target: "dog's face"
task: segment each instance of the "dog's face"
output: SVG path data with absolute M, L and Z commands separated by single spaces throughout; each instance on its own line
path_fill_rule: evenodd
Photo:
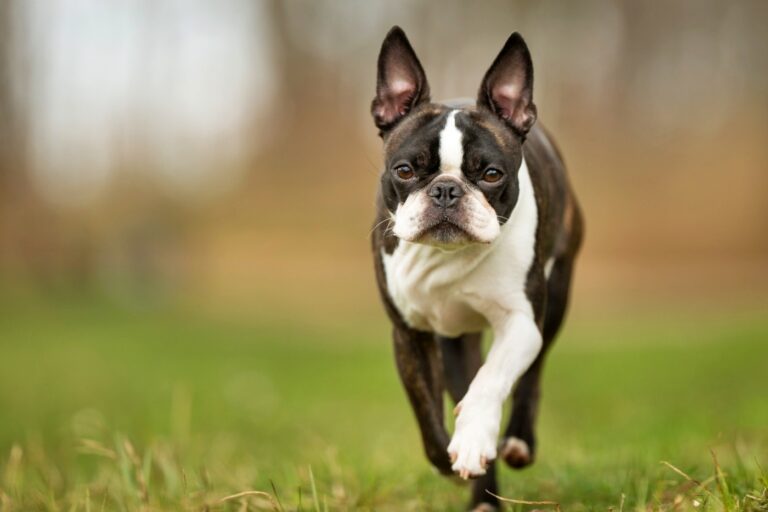
M 402 30 L 395 26 L 385 38 L 379 58 L 377 90 L 372 106 L 374 120 L 384 141 L 385 169 L 381 180 L 382 198 L 394 221 L 393 232 L 398 238 L 408 241 L 448 247 L 460 247 L 468 244 L 493 242 L 513 210 L 518 198 L 517 171 L 522 163 L 522 144 L 537 115 L 532 99 L 532 65 L 527 46 L 518 34 L 512 35 L 482 81 L 476 105 L 458 109 L 429 102 L 429 87 L 421 65 Z

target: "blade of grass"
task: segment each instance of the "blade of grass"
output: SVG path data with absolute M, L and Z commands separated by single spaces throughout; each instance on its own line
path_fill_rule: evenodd
M 723 505 L 725 512 L 731 512 L 733 509 L 733 497 L 730 492 L 725 475 L 719 463 L 714 450 L 710 450 L 713 461 L 714 462 L 716 479 L 717 486 L 721 496 L 721 501 Z
M 285 512 L 283 506 L 279 497 L 279 494 L 276 488 L 275 482 L 271 479 L 270 480 L 270 484 L 273 491 L 273 495 L 276 501 L 278 506 L 278 510 L 281 512 Z
M 760 475 L 759 479 L 763 486 L 767 489 L 768 489 L 768 476 L 764 470 L 756 456 L 755 458 L 755 463 Z
M 319 502 L 316 485 L 311 465 L 310 464 L 309 471 L 310 481 L 313 499 L 314 504 L 315 512 L 321 512 Z
M 706 486 L 714 480 L 712 479 L 708 479 L 703 482 L 697 480 L 670 463 L 666 461 L 661 461 L 662 464 L 666 466 L 673 471 L 684 478 L 688 481 L 696 485 L 696 488 L 701 490 L 705 492 L 709 497 L 717 499 L 717 496 L 707 489 Z
M 278 511 L 282 511 L 282 507 L 279 507 L 277 503 L 272 495 L 266 492 L 260 491 L 243 491 L 225 497 L 218 500 L 219 503 L 224 503 L 228 501 L 235 500 L 246 497 L 255 496 L 267 498 L 270 502 L 274 510 Z
M 561 512 L 561 509 L 559 503 L 554 501 L 536 501 L 520 500 L 502 497 L 487 490 L 486 491 L 489 495 L 493 496 L 503 502 L 514 504 L 524 505 L 547 506 L 553 506 L 557 512 Z
M 104 512 L 105 508 L 106 508 L 106 504 L 109 493 L 109 486 L 107 486 L 104 491 L 104 492 L 101 505 L 100 512 Z

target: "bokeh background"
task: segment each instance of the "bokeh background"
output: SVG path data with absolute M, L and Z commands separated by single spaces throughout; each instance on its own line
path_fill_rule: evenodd
M 557 137 L 586 216 L 587 237 L 577 268 L 571 313 L 561 345 L 570 344 L 551 383 L 557 404 L 557 388 L 603 376 L 584 390 L 584 404 L 608 387 L 634 390 L 596 406 L 624 426 L 645 417 L 653 425 L 638 428 L 636 448 L 664 431 L 671 446 L 685 439 L 753 438 L 768 419 L 765 372 L 756 368 L 768 360 L 768 4 L 762 0 L 643 2 L 518 2 L 194 1 L 0 0 L 0 360 L 5 372 L 0 377 L 0 461 L 13 464 L 13 447 L 37 446 L 61 475 L 42 480 L 56 496 L 67 496 L 75 484 L 94 481 L 93 470 L 73 453 L 77 439 L 118 431 L 149 447 L 158 436 L 178 440 L 196 433 L 201 446 L 231 429 L 225 461 L 242 450 L 263 450 L 262 465 L 276 468 L 279 456 L 310 430 L 320 446 L 344 450 L 346 441 L 363 453 L 365 435 L 328 417 L 355 415 L 382 436 L 382 468 L 395 472 L 392 447 L 400 444 L 362 390 L 384 393 L 394 425 L 408 433 L 404 449 L 423 472 L 416 435 L 389 356 L 388 327 L 378 301 L 369 252 L 369 237 L 381 160 L 380 143 L 368 112 L 375 82 L 375 61 L 383 35 L 394 23 L 404 27 L 426 69 L 435 99 L 474 96 L 483 74 L 511 31 L 521 31 L 533 52 L 538 117 Z M 668 411 L 700 398 L 690 426 L 684 418 L 651 420 L 666 377 L 681 398 Z M 545 404 L 544 429 L 578 443 L 586 441 L 557 422 L 558 413 Z M 272 473 L 253 471 L 228 487 L 264 485 Z M 570 361 L 606 361 L 585 377 Z M 23 502 L 26 486 L 13 491 L 6 481 L 5 498 Z M 606 433 L 585 420 L 581 432 Z M 98 430 L 80 436 L 82 421 Z M 196 464 L 207 457 L 191 449 Z M 300 449 L 289 464 L 303 463 Z M 261 442 L 243 440 L 258 431 Z
M 551 3 L 469 3 L 249 2 L 47 2 L 3 0 L 1 13 L 2 69 L 0 263 L 4 280 L 45 289 L 89 289 L 128 301 L 185 300 L 216 309 L 252 311 L 263 302 L 325 321 L 333 315 L 379 315 L 366 243 L 380 164 L 380 145 L 368 113 L 379 41 L 393 23 L 404 25 L 426 67 L 436 98 L 473 96 L 488 65 L 512 29 L 523 32 L 534 54 L 540 119 L 557 135 L 588 219 L 588 239 L 577 277 L 577 308 L 658 299 L 707 301 L 733 306 L 735 301 L 765 299 L 768 265 L 768 39 L 765 35 L 766 4 L 758 1 L 641 5 L 596 1 L 578 5 Z

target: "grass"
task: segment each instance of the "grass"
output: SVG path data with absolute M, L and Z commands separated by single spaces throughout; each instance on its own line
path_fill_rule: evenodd
M 68 510 L 385 510 L 462 510 L 468 490 L 436 475 L 423 458 L 416 428 L 395 372 L 384 322 L 359 329 L 321 328 L 285 322 L 265 314 L 248 322 L 225 321 L 173 309 L 131 310 L 93 300 L 62 299 L 52 303 L 23 301 L 0 298 L 0 511 Z M 768 319 L 758 314 L 719 316 L 656 316 L 647 313 L 569 325 L 547 364 L 539 433 L 539 461 L 520 473 L 501 468 L 501 495 L 512 500 L 511 510 L 693 510 L 768 511 L 768 481 L 759 464 L 768 461 Z

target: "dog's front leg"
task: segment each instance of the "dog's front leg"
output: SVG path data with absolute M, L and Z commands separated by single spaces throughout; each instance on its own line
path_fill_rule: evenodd
M 433 334 L 402 327 L 394 327 L 393 338 L 397 368 L 417 419 L 419 425 L 426 454 L 431 463 L 442 473 L 451 475 L 451 463 L 446 449 L 449 439 L 444 423 L 443 412 L 443 402 L 444 384 L 442 376 L 443 369 L 438 346 Z
M 485 466 L 487 462 L 496 458 L 497 443 L 503 403 L 508 396 L 513 385 L 534 361 L 542 346 L 542 336 L 531 314 L 524 312 L 512 312 L 490 319 L 494 334 L 494 340 L 485 362 L 473 380 L 465 396 L 456 408 L 457 417 L 454 435 L 447 450 L 453 462 L 452 469 L 463 478 L 475 477 L 485 473 Z

